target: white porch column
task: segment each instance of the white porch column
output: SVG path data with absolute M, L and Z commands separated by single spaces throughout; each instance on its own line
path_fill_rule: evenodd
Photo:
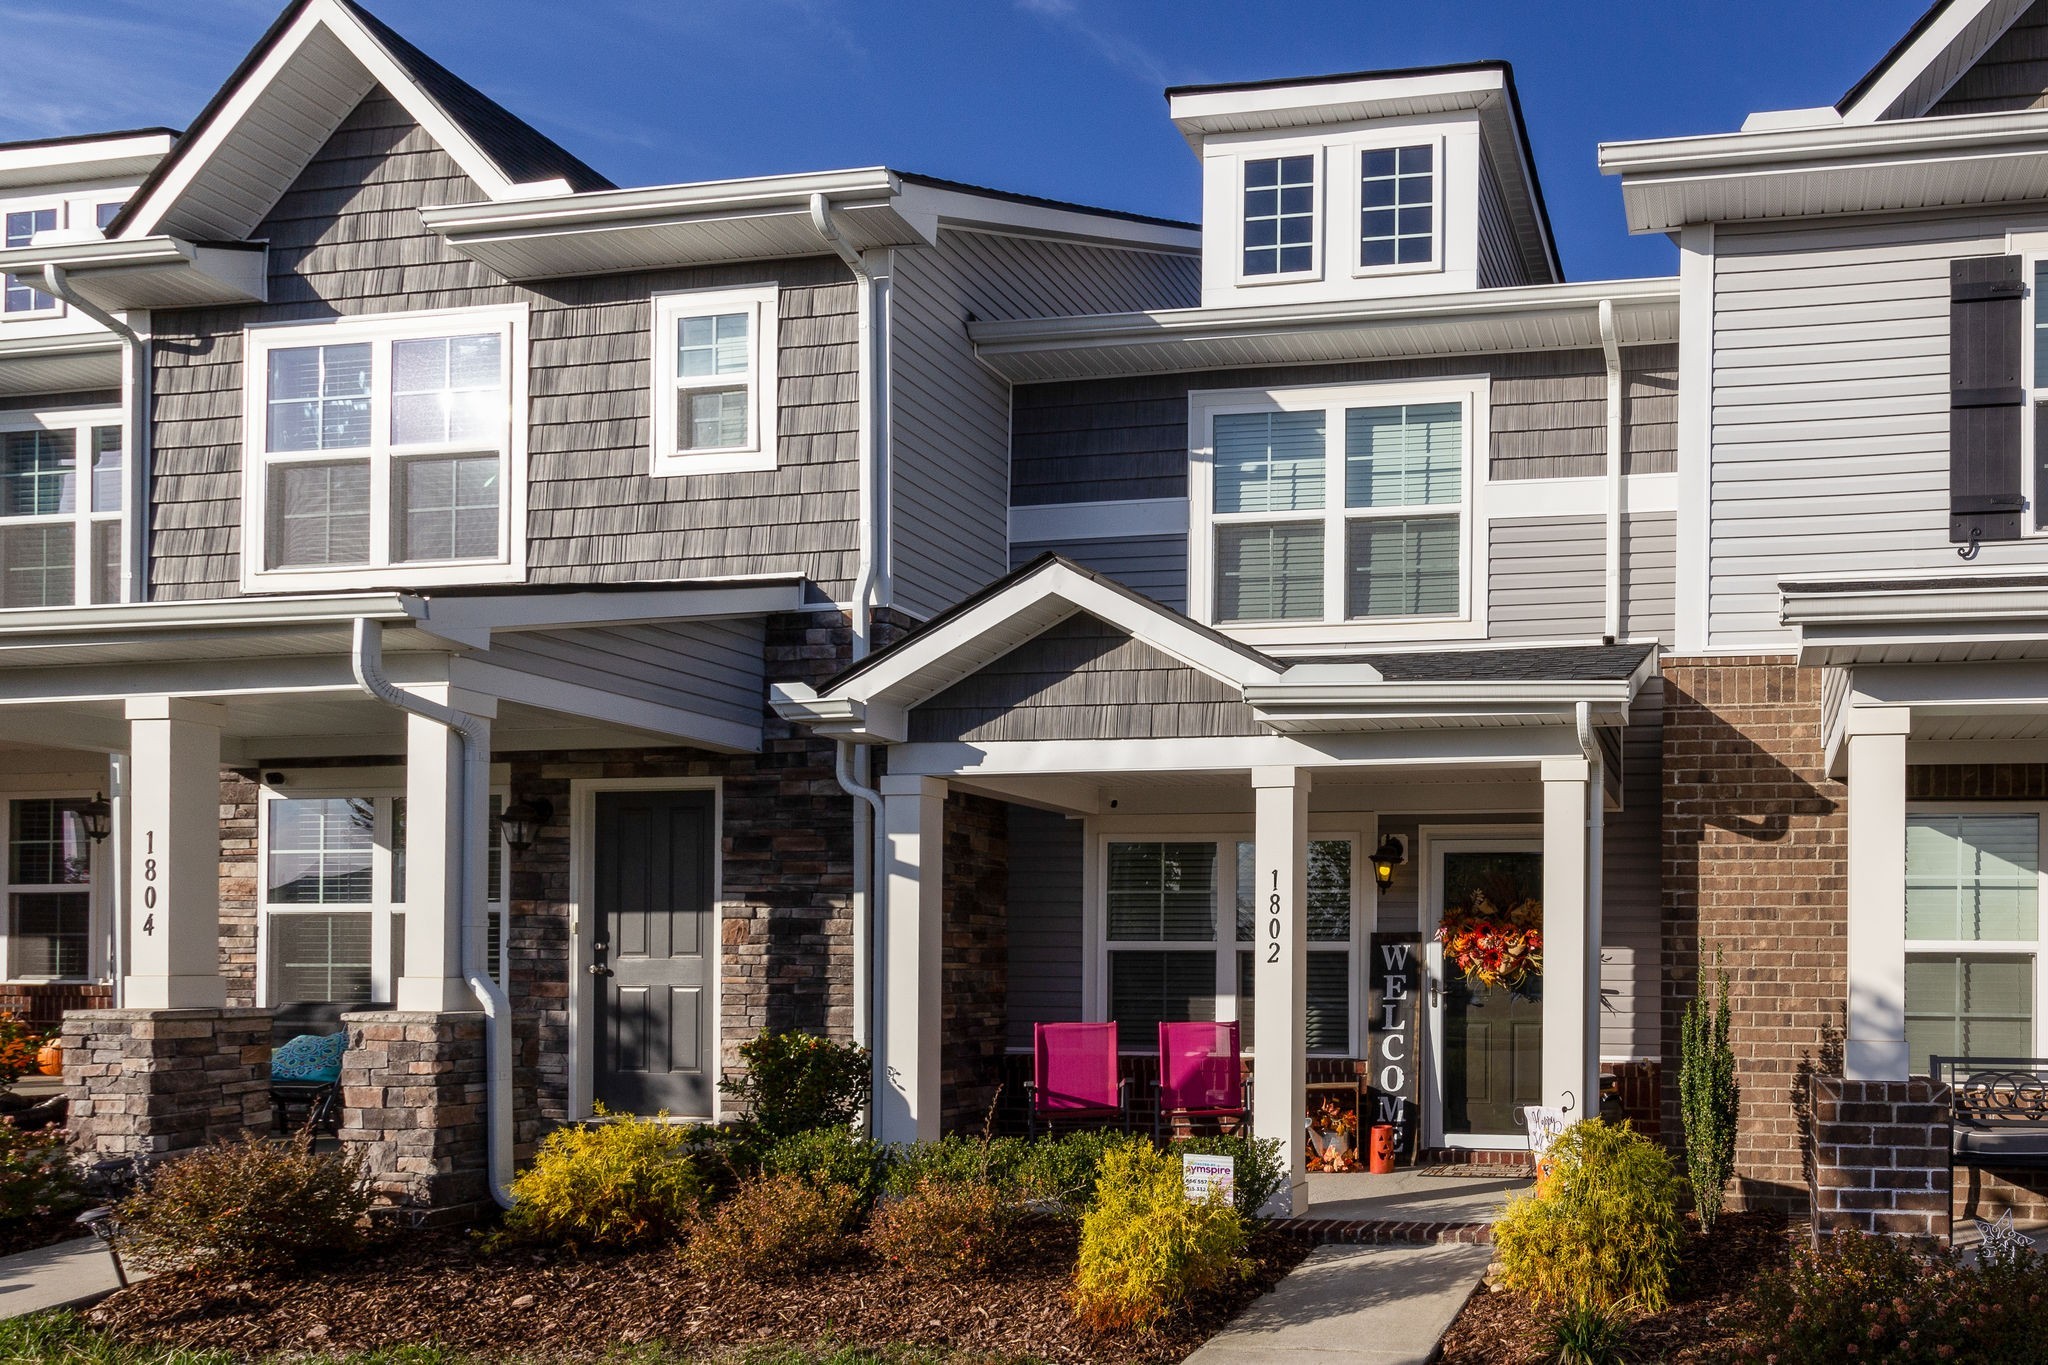
M 1848 1018 L 1844 1055 L 1845 1076 L 1852 1080 L 1904 1080 L 1909 1072 L 1904 1030 L 1906 747 L 1912 712 L 1907 708 L 1850 708 L 1846 735 L 1847 792 L 1846 809 Z
M 1279 1142 L 1288 1182 L 1274 1197 L 1272 1212 L 1284 1214 L 1305 1210 L 1306 1017 L 1306 913 L 1307 813 L 1311 773 L 1297 767 L 1253 769 L 1256 927 L 1254 973 L 1255 1043 L 1253 1133 Z
M 880 921 L 876 930 L 876 1021 L 873 1050 L 876 1073 L 873 1130 L 876 1140 L 895 1143 L 936 1139 L 940 1134 L 942 996 L 944 807 L 948 788 L 944 780 L 894 775 L 882 778 L 887 854 Z
M 227 713 L 221 704 L 162 697 L 139 697 L 125 703 L 131 738 L 128 916 L 128 970 L 123 989 L 124 1007 L 135 1009 L 218 1008 L 226 1003 L 219 963 L 220 793 L 221 730 Z
M 1582 757 L 1543 760 L 1543 870 L 1542 1093 L 1545 1106 L 1569 1106 L 1569 1121 L 1595 1116 L 1599 1105 L 1597 1031 L 1599 975 L 1597 934 L 1589 922 L 1588 802 L 1595 793 L 1595 766 Z
M 462 744 L 456 731 L 429 718 L 406 712 L 406 887 L 403 974 L 396 983 L 394 1006 L 400 1011 L 461 1012 L 477 1008 L 465 981 L 461 936 L 464 907 L 461 895 L 461 861 L 465 843 L 470 848 L 479 881 L 472 894 L 481 902 L 488 830 L 487 817 L 466 828 L 461 821 Z M 413 688 L 422 695 L 475 716 L 487 737 L 495 702 L 468 694 L 446 695 L 448 689 Z

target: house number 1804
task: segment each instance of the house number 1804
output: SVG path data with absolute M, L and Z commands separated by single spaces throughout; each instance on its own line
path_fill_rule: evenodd
M 157 883 L 159 872 L 158 860 L 154 855 L 154 830 L 144 832 L 145 844 L 145 857 L 142 870 L 142 903 L 146 913 L 142 926 L 143 934 L 153 936 L 155 927 L 153 911 L 156 906 L 158 897 Z
M 1266 962 L 1271 963 L 1280 962 L 1282 927 L 1281 913 L 1282 898 L 1279 888 L 1279 872 L 1276 868 L 1272 873 L 1273 887 L 1268 902 L 1269 918 L 1267 926 L 1268 945 Z

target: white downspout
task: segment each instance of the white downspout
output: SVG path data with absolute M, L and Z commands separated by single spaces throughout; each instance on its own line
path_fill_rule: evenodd
M 511 1028 L 509 999 L 490 975 L 484 958 L 487 938 L 484 898 L 484 871 L 473 830 L 487 826 L 490 754 L 484 733 L 476 718 L 460 710 L 424 699 L 392 684 L 382 671 L 382 623 L 359 617 L 353 621 L 352 666 L 355 679 L 364 692 L 380 702 L 444 725 L 458 736 L 462 754 L 459 823 L 463 833 L 459 862 L 462 968 L 467 985 L 483 1009 L 486 1035 L 488 1151 L 491 1194 L 500 1207 L 511 1208 L 514 1159 Z
M 860 521 L 857 569 L 851 605 L 851 659 L 857 663 L 871 652 L 873 639 L 872 607 L 877 583 L 884 577 L 888 438 L 887 363 L 887 309 L 891 285 L 888 275 L 876 276 L 863 256 L 843 238 L 826 195 L 814 192 L 809 201 L 812 224 L 852 273 L 862 296 L 857 316 L 857 367 L 865 381 L 858 390 L 857 445 Z M 855 1044 L 869 1046 L 874 1035 L 873 928 L 880 916 L 886 854 L 882 798 L 872 783 L 872 750 L 843 740 L 835 744 L 835 777 L 842 789 L 855 799 L 854 838 L 852 1031 Z M 872 1122 L 872 1097 L 867 1111 Z
M 1609 644 L 1622 637 L 1622 593 L 1623 419 L 1624 382 L 1612 299 L 1602 299 L 1598 307 L 1598 323 L 1606 369 L 1606 462 L 1605 595 L 1604 638 Z
M 151 458 L 150 398 L 152 383 L 148 343 L 132 326 L 77 294 L 63 266 L 48 262 L 43 268 L 44 290 L 116 336 L 121 341 L 126 361 L 124 368 L 124 412 L 127 431 L 124 477 L 124 518 L 121 595 L 122 602 L 140 602 L 146 599 L 148 539 L 145 529 L 149 493 L 148 470 Z
M 1587 1064 L 1594 1091 L 1582 1117 L 1597 1117 L 1600 1097 L 1597 1080 L 1600 1048 L 1601 954 L 1604 911 L 1604 755 L 1591 726 L 1589 702 L 1581 700 L 1574 707 L 1578 742 L 1590 765 L 1589 806 L 1586 822 L 1587 857 L 1586 928 L 1589 959 L 1587 977 Z

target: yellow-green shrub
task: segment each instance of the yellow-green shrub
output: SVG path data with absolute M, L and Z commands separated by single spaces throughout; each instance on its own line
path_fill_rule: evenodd
M 1573 1124 L 1550 1147 L 1551 1174 L 1542 1192 L 1516 1198 L 1493 1228 L 1502 1282 L 1539 1303 L 1565 1305 L 1584 1303 L 1610 1308 L 1631 1302 L 1643 1311 L 1659 1312 L 1667 1305 L 1670 1274 L 1677 1261 L 1683 1226 L 1678 1206 L 1682 1184 L 1668 1154 L 1624 1124 L 1612 1124 L 1596 1119 Z
M 798 1174 L 767 1175 L 743 1184 L 693 1231 L 685 1255 L 692 1269 L 703 1275 L 733 1275 L 748 1279 L 777 1279 L 843 1257 L 852 1247 L 851 1229 L 861 1208 L 861 1193 L 848 1185 L 814 1182 Z
M 653 1119 L 607 1114 L 599 1106 L 600 1123 L 557 1129 L 542 1142 L 531 1166 L 511 1185 L 516 1202 L 506 1219 L 506 1231 L 511 1237 L 582 1246 L 624 1248 L 677 1237 L 687 1228 L 697 1212 L 706 1184 L 692 1151 L 692 1132 L 688 1127 L 667 1122 L 665 1114 Z
M 942 1278 L 989 1271 L 1008 1253 L 1021 1215 L 1019 1205 L 1000 1187 L 992 1181 L 926 1178 L 902 1196 L 875 1207 L 868 1233 L 869 1245 L 885 1259 L 911 1272 Z
M 1212 1291 L 1250 1271 L 1242 1253 L 1248 1237 L 1245 1220 L 1220 1190 L 1199 1203 L 1186 1199 L 1181 1163 L 1140 1139 L 1120 1145 L 1103 1154 L 1095 1187 L 1095 1203 L 1083 1218 L 1081 1247 L 1072 1298 L 1077 1318 L 1085 1325 L 1101 1331 L 1143 1330 L 1154 1326 L 1195 1295 Z

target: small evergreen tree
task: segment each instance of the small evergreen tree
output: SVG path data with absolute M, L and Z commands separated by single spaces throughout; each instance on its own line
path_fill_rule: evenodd
M 1722 1208 L 1726 1184 L 1732 1176 L 1740 1100 L 1730 1035 L 1729 977 L 1719 966 L 1719 953 L 1715 953 L 1714 990 L 1710 993 L 1704 971 L 1694 998 L 1688 1005 L 1682 1022 L 1679 1084 L 1688 1176 L 1703 1229 L 1710 1230 Z

